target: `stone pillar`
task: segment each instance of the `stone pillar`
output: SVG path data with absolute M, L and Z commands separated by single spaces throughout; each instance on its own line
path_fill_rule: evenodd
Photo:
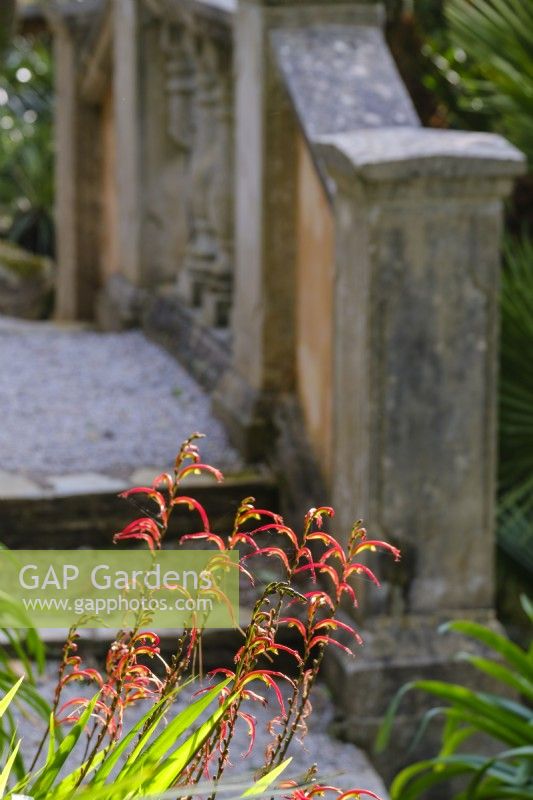
M 194 91 L 194 79 L 191 37 L 183 25 L 178 22 L 153 16 L 145 7 L 142 20 L 142 36 L 139 48 L 141 81 L 140 91 L 142 158 L 141 168 L 142 198 L 142 230 L 141 234 L 142 270 L 145 282 L 153 290 L 174 285 L 183 261 L 188 241 L 190 220 L 188 211 L 189 195 L 189 164 L 192 141 L 192 99 Z
M 75 202 L 76 190 L 75 165 L 76 161 L 75 154 L 76 144 L 75 131 L 76 101 L 75 92 L 76 74 L 75 43 L 67 26 L 56 19 L 54 27 L 55 95 L 55 183 L 56 195 L 55 206 L 57 265 L 55 314 L 60 319 L 72 320 L 77 318 L 76 265 L 77 252 L 76 241 L 76 221 Z
M 167 102 L 167 133 L 172 142 L 180 153 L 188 155 L 191 149 L 193 132 L 192 123 L 192 100 L 194 93 L 194 67 L 192 49 L 192 44 L 184 26 L 172 25 L 168 23 L 162 23 L 161 39 L 166 58 L 165 66 Z
M 114 73 L 113 80 L 116 140 L 118 144 L 116 163 L 117 167 L 116 184 L 119 203 L 118 212 L 118 262 L 120 273 L 135 286 L 142 284 L 140 234 L 141 227 L 140 182 L 140 149 L 139 138 L 140 126 L 138 72 L 139 68 L 137 3 L 133 0 L 116 0 L 113 4 L 113 51 Z
M 357 741 L 370 745 L 376 724 L 390 699 L 390 689 L 419 674 L 443 674 L 452 657 L 435 633 L 439 620 L 463 615 L 490 618 L 493 602 L 494 522 L 498 339 L 498 290 L 503 201 L 524 164 L 520 153 L 496 135 L 403 128 L 338 134 L 315 143 L 315 151 L 335 183 L 334 207 L 336 239 L 334 426 L 335 455 L 333 497 L 338 535 L 362 516 L 373 536 L 397 543 L 404 553 L 403 563 L 384 571 L 384 592 L 372 592 L 362 603 L 368 633 L 364 659 L 350 666 L 341 659 L 330 670 L 348 717 L 357 718 Z
M 234 254 L 233 243 L 234 228 L 233 187 L 234 169 L 233 146 L 233 83 L 231 49 L 226 42 L 219 42 L 217 46 L 217 62 L 214 116 L 214 170 L 208 198 L 208 215 L 213 229 L 216 242 L 216 255 L 205 276 L 202 297 L 202 314 L 204 323 L 209 326 L 221 327 L 228 324 L 231 305 L 231 298 Z
M 79 79 L 80 42 L 93 18 L 81 9 L 69 15 L 50 10 L 49 19 L 54 35 L 55 85 L 56 94 L 55 113 L 55 168 L 56 202 L 55 213 L 56 227 L 57 264 L 55 317 L 62 320 L 92 319 L 98 282 L 98 253 L 94 250 L 99 233 L 99 199 L 98 192 L 100 160 L 98 109 L 81 96 Z
M 271 8 L 267 0 L 241 0 L 237 10 L 234 29 L 236 90 L 235 107 L 235 268 L 232 307 L 233 367 L 227 372 L 218 388 L 214 404 L 242 449 L 251 458 L 262 455 L 268 438 L 267 406 L 269 396 L 280 391 L 290 391 L 294 385 L 294 288 L 296 149 L 296 120 L 275 64 L 268 35 L 281 16 L 295 13 L 298 4 L 289 0 L 282 9 Z
M 216 239 L 209 213 L 209 196 L 215 172 L 215 141 L 213 135 L 216 100 L 217 56 L 215 43 L 200 35 L 196 40 L 195 77 L 195 89 L 193 111 L 194 126 L 192 152 L 190 170 L 190 204 L 191 228 L 183 266 L 179 275 L 178 283 L 179 291 L 188 305 L 200 307 L 207 274 L 216 257 Z

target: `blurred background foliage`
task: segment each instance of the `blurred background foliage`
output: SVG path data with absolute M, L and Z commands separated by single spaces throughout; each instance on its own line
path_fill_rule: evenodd
M 33 35 L 16 35 L 4 46 L 0 76 L 0 235 L 20 244 L 28 250 L 45 255 L 54 255 L 53 214 L 53 75 L 50 37 L 45 33 Z

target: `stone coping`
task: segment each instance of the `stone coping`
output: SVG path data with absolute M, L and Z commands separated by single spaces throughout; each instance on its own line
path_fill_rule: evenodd
M 126 477 L 119 477 L 115 475 L 93 471 L 70 472 L 65 474 L 51 474 L 46 476 L 30 477 L 27 473 L 9 472 L 0 470 L 0 502 L 4 500 L 53 498 L 117 494 L 129 488 L 140 486 L 151 486 L 155 476 L 161 473 L 161 467 L 137 467 Z M 266 467 L 259 466 L 255 469 L 234 474 L 224 472 L 224 481 L 220 486 L 238 487 L 240 483 L 248 484 L 250 480 L 268 484 L 274 480 Z M 211 488 L 216 491 L 218 485 L 208 476 L 187 478 L 187 494 L 193 494 L 199 488 Z
M 181 21 L 190 15 L 200 15 L 214 23 L 226 27 L 231 27 L 233 20 L 238 8 L 238 0 L 143 0 L 143 3 L 151 13 L 169 20 Z
M 9 499 L 34 499 L 40 497 L 46 497 L 80 495 L 100 493 L 116 493 L 132 486 L 143 484 L 147 479 L 151 483 L 158 470 L 135 470 L 129 480 L 122 480 L 110 475 L 90 471 L 60 475 L 52 475 L 44 477 L 32 478 L 23 473 L 0 471 L 0 500 Z M 141 481 L 136 475 L 144 476 Z
M 433 176 L 442 178 L 467 177 L 517 177 L 526 171 L 525 156 L 504 138 L 496 134 L 404 127 L 395 127 L 372 130 L 360 130 L 319 137 L 312 143 L 317 153 L 335 174 L 348 177 L 357 175 L 371 181 L 396 180 L 422 176 Z
M 309 141 L 362 129 L 378 129 L 399 126 L 414 128 L 420 124 L 412 102 L 402 82 L 379 27 L 360 24 L 318 24 L 314 26 L 274 30 L 270 35 L 277 63 L 289 92 L 295 111 Z

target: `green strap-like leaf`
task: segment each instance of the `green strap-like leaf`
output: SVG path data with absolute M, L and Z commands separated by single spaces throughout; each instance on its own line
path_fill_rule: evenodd
M 185 768 L 196 755 L 215 730 L 229 707 L 235 700 L 235 695 L 228 698 L 222 706 L 213 713 L 209 719 L 205 722 L 190 736 L 169 756 L 160 764 L 154 767 L 143 782 L 145 791 L 149 789 L 153 793 L 163 792 L 173 786 Z
M 511 670 L 500 663 L 468 653 L 459 653 L 458 658 L 466 661 L 480 671 L 516 690 L 528 700 L 533 703 L 533 684 L 520 674 Z
M 48 791 L 46 796 L 47 800 L 66 800 L 71 798 L 73 793 L 82 777 L 90 773 L 100 765 L 106 756 L 106 750 L 104 749 L 97 752 L 88 769 L 85 762 L 78 767 L 64 778 L 57 786 Z
M 502 740 L 512 746 L 517 745 L 533 743 L 533 725 L 531 725 L 531 711 L 526 707 L 495 695 L 487 693 L 475 692 L 463 686 L 437 681 L 422 680 L 413 682 L 416 688 L 426 691 L 458 708 L 468 710 L 478 715 L 486 717 L 501 729 Z
M 0 701 L 0 719 L 4 715 L 24 679 L 25 678 L 21 677 L 4 696 Z
M 289 757 L 284 761 L 263 776 L 241 795 L 241 797 L 254 797 L 262 795 L 267 791 L 272 784 L 285 770 L 292 761 L 292 757 Z
M 19 740 L 15 746 L 8 759 L 0 775 L 0 797 L 4 798 L 4 794 L 7 783 L 20 746 L 21 740 Z
M 146 766 L 150 768 L 163 760 L 169 750 L 176 742 L 181 735 L 191 728 L 201 715 L 218 696 L 227 685 L 231 679 L 227 678 L 200 697 L 176 716 L 147 748 L 140 755 L 137 747 L 125 765 L 124 772 L 129 775 L 133 769 L 137 770 Z M 177 751 L 168 760 L 174 759 L 178 762 Z M 227 700 L 223 707 L 227 708 Z
M 523 650 L 508 639 L 492 630 L 484 625 L 467 620 L 457 620 L 446 624 L 439 630 L 451 630 L 473 638 L 482 643 L 501 655 L 507 662 L 519 670 L 524 676 L 528 680 L 533 682 L 533 661 Z
M 181 687 L 165 697 L 161 699 L 144 714 L 141 718 L 131 729 L 126 736 L 122 738 L 120 742 L 109 751 L 105 760 L 93 777 L 92 784 L 95 785 L 102 783 L 111 772 L 122 755 L 127 749 L 151 717 L 154 717 L 154 721 L 150 727 L 141 737 L 130 757 L 130 759 L 137 750 L 143 747 L 156 730 L 160 722 L 159 710 L 164 710 L 166 703 L 174 697 L 182 687 Z
M 71 729 L 58 748 L 53 754 L 51 761 L 47 762 L 39 774 L 37 779 L 31 789 L 31 796 L 36 800 L 47 797 L 47 794 L 57 777 L 63 765 L 75 746 L 86 726 L 93 712 L 94 708 L 99 696 L 98 692 L 92 699 L 82 713 L 78 721 Z

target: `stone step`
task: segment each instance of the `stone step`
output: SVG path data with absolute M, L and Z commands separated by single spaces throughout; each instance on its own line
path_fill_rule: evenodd
M 117 481 L 105 483 L 105 476 L 95 476 L 103 478 L 100 483 L 92 476 L 79 475 L 56 483 L 56 489 L 44 490 L 32 484 L 26 485 L 11 483 L 17 490 L 11 492 L 7 482 L 0 482 L 0 543 L 12 549 L 66 549 L 84 547 L 111 549 L 113 535 L 142 512 L 126 500 L 117 497 L 117 492 L 134 485 L 150 485 L 149 476 L 123 486 Z M 213 531 L 230 531 L 234 515 L 240 501 L 247 496 L 255 496 L 258 506 L 278 510 L 278 491 L 272 475 L 266 471 L 250 471 L 226 477 L 223 483 L 216 483 L 212 480 L 190 478 L 183 486 L 183 493 L 195 498 L 206 508 Z M 179 532 L 199 530 L 198 516 L 178 505 L 173 514 L 168 534 L 168 542 Z
M 151 485 L 155 472 L 148 469 L 136 471 L 127 487 L 105 475 L 71 475 L 54 481 L 55 490 L 45 490 L 22 480 L 0 481 L 0 543 L 12 549 L 64 549 L 89 548 L 112 549 L 112 535 L 142 513 L 135 505 L 117 496 L 117 492 L 134 485 Z M 226 476 L 222 483 L 216 483 L 213 479 L 190 477 L 183 484 L 183 493 L 199 501 L 207 511 L 212 530 L 223 533 L 231 530 L 236 509 L 243 498 L 253 496 L 258 507 L 279 510 L 277 486 L 272 476 L 265 468 Z M 237 630 L 224 631 L 206 630 L 204 634 L 205 662 L 212 668 L 221 664 L 229 667 L 242 638 Z M 187 511 L 185 506 L 176 506 L 165 541 L 171 548 L 180 534 L 202 530 L 197 513 Z M 86 649 L 100 656 L 106 651 L 114 632 L 107 629 L 85 629 L 82 634 Z M 59 628 L 39 630 L 49 656 L 59 656 L 67 631 Z M 241 595 L 240 623 L 245 626 L 248 622 L 255 597 Z M 161 630 L 162 648 L 170 654 L 175 646 L 176 630 Z

